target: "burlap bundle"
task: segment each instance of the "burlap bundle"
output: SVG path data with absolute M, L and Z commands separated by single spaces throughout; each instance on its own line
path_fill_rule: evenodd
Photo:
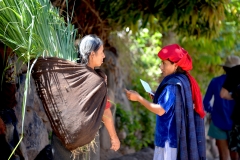
M 50 121 L 52 128 L 55 133 L 66 147 L 67 149 L 72 150 L 85 145 L 93 140 L 99 128 L 105 107 L 107 96 L 107 87 L 104 79 L 105 74 L 97 70 L 94 70 L 87 66 L 78 64 L 73 62 L 58 58 L 49 57 L 51 58 L 39 58 L 34 66 L 32 74 L 36 84 L 38 94 L 42 102 L 47 115 Z

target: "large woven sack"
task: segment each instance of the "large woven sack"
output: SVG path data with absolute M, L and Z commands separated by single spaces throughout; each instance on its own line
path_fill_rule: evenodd
M 32 75 L 35 81 L 38 94 L 41 100 L 54 132 L 65 146 L 68 150 L 75 150 L 75 149 L 91 142 L 94 138 L 99 128 L 103 114 L 106 102 L 107 88 L 104 78 L 105 74 L 96 70 L 91 69 L 90 67 L 62 59 L 50 57 L 51 58 L 39 58 L 34 65 Z

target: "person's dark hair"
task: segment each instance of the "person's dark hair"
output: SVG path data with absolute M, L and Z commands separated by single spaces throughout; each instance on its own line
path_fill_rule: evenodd
M 182 69 L 182 68 L 178 66 L 177 71 L 176 69 L 176 73 L 179 73 L 186 74 L 186 71 Z
M 77 60 L 77 62 L 83 64 L 87 64 L 89 59 L 89 56 L 92 51 L 96 52 L 103 44 L 102 40 L 97 36 L 95 35 L 87 35 L 83 37 L 78 45 L 78 56 L 79 60 Z
M 187 71 L 183 70 L 179 65 L 178 68 L 177 68 L 175 73 L 179 73 L 186 74 L 186 72 Z M 169 60 L 171 64 L 174 64 L 174 62 L 173 62 L 168 59 L 168 62 Z

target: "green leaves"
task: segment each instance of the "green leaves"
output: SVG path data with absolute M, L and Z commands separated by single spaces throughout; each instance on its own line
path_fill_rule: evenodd
M 135 149 L 138 150 L 143 149 L 141 148 L 149 146 L 149 144 L 153 144 L 154 135 L 155 123 L 155 116 L 151 113 L 145 109 L 139 104 L 132 112 L 124 110 L 122 106 L 119 104 L 117 104 L 116 115 L 116 125 L 117 129 L 121 131 L 126 133 L 126 138 L 124 138 L 121 142 L 121 144 Z M 140 108 L 142 107 L 143 109 Z
M 172 0 L 157 0 L 153 1 L 147 0 L 120 0 L 116 1 L 108 0 L 100 0 L 102 2 L 96 3 L 96 7 L 101 14 L 102 19 L 108 20 L 110 22 L 110 26 L 115 29 L 124 28 L 128 27 L 135 33 L 148 26 L 149 30 L 153 31 L 167 31 L 166 29 L 174 30 L 180 35 L 199 37 L 205 37 L 210 39 L 216 36 L 221 26 L 221 22 L 224 18 L 225 14 L 225 10 L 224 5 L 228 4 L 228 1 L 204 0 L 180 0 L 176 1 Z
M 240 1 L 231 1 L 229 4 L 225 5 L 225 17 L 224 21 L 221 21 L 221 27 L 219 31 L 218 36 L 212 39 L 200 38 L 197 39 L 193 37 L 184 36 L 184 37 L 180 36 L 180 42 L 183 47 L 188 51 L 191 56 L 193 60 L 193 69 L 191 73 L 197 80 L 199 82 L 202 93 L 205 93 L 207 87 L 209 83 L 212 78 L 221 74 L 224 73 L 223 69 L 219 65 L 224 63 L 225 59 L 228 55 L 236 55 L 240 56 L 240 44 L 239 40 L 240 34 L 240 27 L 239 23 L 240 19 Z
M 132 64 L 126 68 L 130 74 L 128 78 L 132 86 L 127 86 L 127 88 L 135 90 L 147 99 L 151 100 L 149 96 L 145 91 L 140 82 L 140 78 L 147 81 L 150 85 L 153 90 L 157 89 L 160 72 L 160 67 L 159 69 L 160 60 L 157 56 L 158 51 L 160 50 L 162 34 L 158 32 L 154 33 L 155 34 L 150 33 L 149 29 L 145 28 L 133 36 L 130 31 L 127 35 L 125 32 L 118 33 L 121 34 L 122 41 L 119 45 L 119 53 L 127 53 L 131 55 L 125 55 L 124 62 L 125 67 L 128 63 Z M 131 106 L 133 107 L 131 112 L 124 110 L 118 103 L 116 112 L 117 128 L 118 130 L 126 132 L 126 137 L 122 143 L 124 145 L 129 146 L 137 150 L 142 149 L 142 148 L 153 144 L 154 137 L 155 121 L 155 114 L 152 113 L 140 104 L 132 101 Z M 120 36 L 118 42 L 114 40 L 116 46 L 119 42 Z M 132 62 L 127 62 L 128 59 Z
M 59 16 L 59 10 L 51 5 L 49 1 L 45 0 L 4 0 L 0 2 L 0 19 L 2 23 L 0 25 L 0 40 L 15 51 L 16 54 L 23 59 L 24 62 L 28 62 L 31 58 L 35 58 L 37 55 L 57 57 L 67 59 L 72 61 L 77 58 L 76 51 L 74 47 L 74 43 L 76 35 L 76 30 L 72 24 L 69 21 L 65 22 L 64 18 Z

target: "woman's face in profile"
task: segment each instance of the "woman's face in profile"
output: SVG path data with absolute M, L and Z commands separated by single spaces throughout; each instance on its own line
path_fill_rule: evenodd
M 162 62 L 160 66 L 161 72 L 162 70 L 162 75 L 165 77 L 169 75 L 174 73 L 176 71 L 177 67 L 176 63 L 172 63 L 168 60 L 162 60 Z
M 99 49 L 95 52 L 93 52 L 92 61 L 92 62 L 94 65 L 94 67 L 98 67 L 102 65 L 103 61 L 103 60 L 105 57 L 105 55 L 103 51 L 104 51 L 103 45 L 101 45 Z

